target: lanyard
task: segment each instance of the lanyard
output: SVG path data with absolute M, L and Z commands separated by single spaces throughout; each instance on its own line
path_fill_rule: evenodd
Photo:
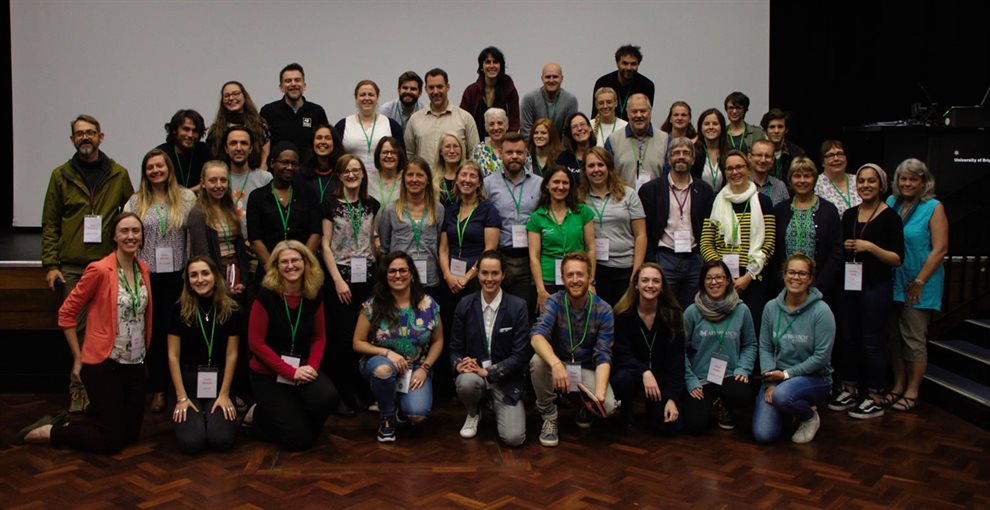
M 835 184 L 832 180 L 827 177 L 826 178 L 831 186 L 842 199 L 846 203 L 847 207 L 851 207 L 851 190 L 849 186 L 849 180 L 847 175 L 847 194 L 843 194 Z
M 745 214 L 749 211 L 750 201 L 753 199 L 747 200 L 743 210 L 741 213 L 735 213 L 733 208 L 733 219 L 734 219 L 732 227 L 733 229 L 733 239 L 741 245 L 741 241 L 739 238 L 739 229 L 741 220 L 739 218 L 739 214 Z
M 853 224 L 853 239 L 860 239 L 864 235 L 866 230 L 875 217 L 881 205 L 879 201 L 877 205 L 874 209 L 867 221 L 864 224 L 863 228 L 862 228 L 857 235 L 856 228 L 857 224 L 858 226 L 858 221 Z M 858 217 L 858 210 L 857 215 Z
M 421 248 L 421 242 L 420 244 L 421 237 L 423 230 L 423 224 L 427 215 L 427 213 L 424 206 L 418 226 L 417 225 L 416 221 L 412 218 L 410 210 L 407 208 L 405 209 L 406 215 L 410 223 L 410 227 L 412 231 L 417 248 Z
M 604 134 L 602 129 L 601 128 L 601 124 L 602 124 L 599 119 L 598 126 L 598 131 L 600 136 L 602 140 L 607 140 L 607 138 Z M 611 132 L 610 130 L 609 136 L 614 133 L 617 123 L 618 118 L 617 120 L 616 118 L 612 124 Z
M 118 273 L 120 278 L 123 282 L 127 293 L 130 299 L 135 319 L 137 319 L 141 303 L 139 277 L 139 268 L 136 261 L 133 262 L 133 266 L 134 288 L 131 287 L 124 274 L 119 261 L 117 261 Z
M 717 186 L 718 180 L 719 175 L 717 171 L 718 167 L 716 163 L 712 161 L 711 157 L 710 152 L 707 147 L 704 148 L 709 171 L 712 181 L 712 185 L 713 189 Z
M 624 117 L 626 109 L 629 98 L 632 92 L 632 88 L 630 87 L 623 101 L 619 102 L 617 106 L 618 111 L 617 114 L 618 117 Z
M 725 322 L 725 326 L 720 333 L 713 322 L 706 320 L 709 324 L 715 334 L 719 346 L 718 348 L 718 352 L 723 352 L 724 340 L 732 321 L 732 316 L 734 315 L 735 309 L 723 319 Z
M 355 215 L 355 210 L 345 198 L 344 202 L 347 206 L 355 241 L 355 247 L 357 247 L 359 242 L 359 236 L 364 209 L 362 204 L 358 203 L 357 212 Z
M 783 311 L 778 310 L 776 325 L 773 332 L 773 342 L 779 351 L 780 341 L 782 338 L 790 329 L 796 319 L 797 319 L 798 315 L 796 315 L 790 319 L 783 331 L 780 331 L 781 318 L 783 314 Z
M 515 206 L 516 214 L 516 218 L 519 218 L 521 204 L 524 194 L 524 189 L 520 189 L 519 198 L 517 199 L 513 191 L 513 186 L 509 180 L 505 177 L 504 170 L 501 174 L 506 188 L 510 195 L 512 199 Z
M 454 201 L 454 189 L 448 184 L 448 180 L 443 176 L 441 179 L 441 189 L 442 197 L 450 201 Z
M 245 196 L 244 191 L 246 188 L 250 175 L 250 171 L 245 173 L 240 189 L 237 193 L 233 195 L 234 200 L 239 202 Z M 228 169 L 228 179 L 233 185 L 233 177 L 232 173 Z M 234 186 L 233 190 L 236 190 L 236 186 Z
M 178 167 L 178 173 L 182 180 L 183 186 L 188 188 L 188 182 L 191 172 L 195 155 L 194 153 L 195 147 L 190 153 L 190 158 L 189 171 L 188 173 L 184 171 L 181 159 L 181 155 L 177 149 L 175 150 L 176 156 L 176 163 Z
M 574 362 L 574 353 L 579 346 L 585 341 L 592 311 L 592 296 L 587 294 L 586 298 L 588 299 L 588 309 L 583 333 L 579 341 L 575 344 L 573 340 L 573 335 L 570 315 L 569 310 L 569 298 L 565 293 L 564 300 L 565 314 L 567 318 L 567 324 L 569 339 L 569 346 L 571 357 L 571 361 Z
M 607 193 L 600 209 L 593 206 L 593 210 L 595 211 L 597 218 L 598 216 L 598 221 L 600 229 L 603 227 L 603 223 L 604 215 L 606 208 L 610 198 L 610 193 Z
M 211 327 L 210 334 L 207 336 L 202 317 L 201 311 L 197 306 L 197 316 L 199 327 L 207 347 L 208 361 L 207 366 L 212 366 L 212 351 L 214 343 L 215 326 L 217 321 L 215 315 Z M 207 315 L 207 320 L 209 323 L 209 316 L 215 312 L 215 307 L 213 307 Z
M 283 227 L 284 238 L 288 240 L 288 224 L 291 214 L 291 205 L 293 197 L 293 189 L 290 184 L 290 188 L 289 205 L 283 210 L 275 190 L 274 184 L 272 184 L 272 193 L 275 200 L 276 206 L 280 216 Z
M 302 297 L 300 300 L 297 316 L 294 323 L 293 323 L 289 307 L 284 293 L 282 295 L 286 313 L 289 322 L 291 337 L 290 353 L 295 354 L 295 343 L 300 320 L 303 312 L 303 307 L 304 303 Z
M 362 132 L 365 138 L 368 152 L 370 153 L 372 149 L 372 144 L 374 133 L 376 127 L 378 115 L 376 114 L 370 133 L 366 131 L 363 126 L 363 122 L 361 120 L 359 116 L 357 119 Z
M 466 219 L 462 222 L 459 217 L 455 217 L 455 229 L 457 234 L 458 242 L 458 254 L 460 257 L 463 243 L 463 238 L 467 228 L 467 226 L 470 222 L 477 208 L 477 204 L 471 209 L 471 210 Z
M 643 339 L 648 349 L 648 354 L 651 361 L 652 361 L 652 353 L 655 343 L 657 334 L 654 330 L 651 340 L 647 340 L 647 335 L 645 330 L 641 326 L 639 329 Z
M 536 173 L 542 177 L 543 175 L 542 167 L 540 165 L 539 161 L 539 157 L 538 155 L 534 153 L 532 157 L 533 166 L 535 173 Z
M 231 233 L 229 228 L 226 222 L 219 222 L 218 226 L 224 239 L 224 243 L 227 244 L 230 249 L 233 250 L 233 245 L 231 239 Z
M 652 139 L 652 137 L 648 137 L 641 146 L 633 137 L 628 139 L 636 155 L 636 175 L 639 176 L 640 169 L 645 158 L 647 150 Z
M 678 190 L 671 182 L 670 188 L 672 196 L 673 196 L 678 207 L 680 220 L 681 219 L 682 221 L 684 217 L 683 213 L 685 205 L 686 206 L 690 192 L 690 186 L 682 190 Z M 683 201 L 681 197 L 677 194 L 683 192 Z
M 393 183 L 391 189 L 386 196 L 384 192 L 385 186 L 380 171 L 378 175 L 379 185 L 379 196 L 382 200 L 381 205 L 382 208 L 391 203 L 392 197 L 398 184 L 398 177 Z
M 806 233 L 810 232 L 812 216 L 812 210 L 815 204 L 814 201 L 807 211 L 801 211 L 797 210 L 792 200 L 791 210 L 792 208 L 792 214 L 796 221 L 795 225 L 797 232 L 797 249 L 804 248 L 803 240 Z M 805 212 L 805 219 L 803 225 L 799 216 L 799 212 Z
M 167 208 L 166 204 L 159 204 L 158 207 L 154 207 L 159 223 L 161 236 L 164 240 L 167 230 Z
M 326 189 L 327 189 L 332 181 L 332 178 L 327 178 L 325 185 L 323 181 L 323 176 L 317 176 L 317 180 L 320 193 L 320 201 L 322 205 L 324 198 Z
M 739 141 L 738 147 L 735 141 L 736 136 L 732 135 L 729 132 L 727 128 L 726 134 L 733 149 L 742 149 L 744 140 L 748 133 L 748 126 L 744 124 L 744 129 L 742 133 L 738 135 Z

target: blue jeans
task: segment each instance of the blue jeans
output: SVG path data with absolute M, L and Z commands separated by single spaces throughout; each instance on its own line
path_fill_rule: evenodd
M 656 261 L 662 268 L 668 284 L 683 309 L 694 303 L 694 298 L 699 289 L 699 273 L 703 263 L 702 257 L 697 253 L 676 253 L 669 249 L 657 248 Z
M 752 420 L 752 428 L 754 439 L 761 444 L 769 444 L 778 439 L 782 432 L 785 421 L 792 417 L 805 421 L 812 418 L 815 414 L 811 407 L 824 401 L 829 394 L 830 386 L 824 378 L 813 376 L 797 376 L 778 383 L 772 395 L 772 405 L 765 401 L 766 386 L 761 387 L 756 399 Z
M 385 356 L 377 355 L 364 360 L 361 365 L 361 373 L 364 378 L 369 381 L 371 392 L 378 401 L 381 417 L 390 417 L 395 415 L 397 395 L 396 388 L 398 375 L 395 366 Z M 399 407 L 408 417 L 425 419 L 428 415 L 432 406 L 433 394 L 431 374 L 419 389 L 403 394 L 398 394 Z M 388 377 L 382 378 L 375 375 L 375 370 L 381 366 L 386 366 L 390 368 L 391 372 Z M 409 364 L 408 370 L 414 370 L 418 365 Z

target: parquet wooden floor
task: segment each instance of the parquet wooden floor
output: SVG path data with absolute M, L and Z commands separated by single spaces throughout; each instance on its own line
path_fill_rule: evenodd
M 577 429 L 568 412 L 561 418 L 561 445 L 551 450 L 538 445 L 539 419 L 531 411 L 527 444 L 515 450 L 496 443 L 493 420 L 485 418 L 478 439 L 462 440 L 457 434 L 463 418 L 462 408 L 440 403 L 428 423 L 417 430 L 399 429 L 398 443 L 382 446 L 375 441 L 376 418 L 369 413 L 350 420 L 332 417 L 317 448 L 303 453 L 285 453 L 270 445 L 242 440 L 230 454 L 180 455 L 164 415 L 147 415 L 141 443 L 111 458 L 36 446 L 10 446 L 8 439 L 16 430 L 40 416 L 59 410 L 60 396 L 9 395 L 0 397 L 0 507 L 14 509 L 43 508 L 214 508 L 226 510 L 262 508 L 331 508 L 364 509 L 399 508 L 700 508 L 920 508 L 990 508 L 990 434 L 923 402 L 913 414 L 891 413 L 877 420 L 858 421 L 825 411 L 820 435 L 809 445 L 794 445 L 787 439 L 771 447 L 760 447 L 751 441 L 747 423 L 732 431 L 713 429 L 708 436 L 665 438 L 640 431 L 626 436 L 616 422 L 600 424 L 587 431 Z

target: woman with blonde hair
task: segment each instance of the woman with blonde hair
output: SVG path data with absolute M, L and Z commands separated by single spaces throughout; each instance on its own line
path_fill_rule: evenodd
M 592 132 L 595 133 L 596 146 L 603 147 L 611 134 L 617 130 L 622 131 L 628 124 L 628 122 L 616 116 L 616 109 L 618 105 L 617 94 L 613 88 L 609 87 L 600 87 L 594 93 L 594 99 L 597 112 L 592 123 Z
M 453 133 L 449 132 L 442 135 L 438 145 L 435 170 L 433 178 L 434 187 L 439 191 L 440 202 L 446 207 L 456 200 L 458 193 L 455 182 L 457 173 L 461 166 L 467 159 L 464 147 L 460 137 Z

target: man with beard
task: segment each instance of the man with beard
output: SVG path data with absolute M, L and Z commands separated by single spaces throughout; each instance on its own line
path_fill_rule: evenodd
M 379 107 L 378 112 L 389 117 L 399 123 L 404 130 L 412 114 L 425 107 L 419 99 L 421 95 L 423 86 L 423 81 L 418 74 L 413 71 L 406 71 L 398 79 L 398 98 L 383 104 Z
M 603 410 L 605 416 L 611 415 L 618 407 L 609 381 L 611 371 L 614 318 L 612 308 L 599 297 L 589 292 L 591 261 L 584 252 L 573 252 L 564 256 L 561 266 L 564 289 L 549 297 L 531 332 L 531 344 L 535 352 L 530 361 L 531 378 L 536 397 L 536 406 L 543 420 L 539 441 L 544 447 L 555 447 L 558 443 L 558 414 L 555 400 L 557 391 L 564 394 L 576 392 L 580 383 L 593 393 L 598 407 Z M 591 427 L 592 417 L 586 407 L 581 406 L 576 418 L 577 426 L 585 429 Z
M 325 111 L 320 105 L 307 101 L 303 95 L 307 87 L 303 67 L 297 63 L 291 63 L 284 67 L 279 74 L 279 88 L 284 98 L 265 105 L 259 113 L 268 123 L 271 136 L 271 145 L 273 146 L 280 141 L 290 141 L 297 147 L 310 147 L 315 127 L 321 124 L 329 124 Z
M 164 152 L 171 160 L 176 173 L 175 177 L 179 185 L 197 191 L 199 187 L 203 164 L 212 159 L 212 155 L 206 143 L 201 140 L 205 132 L 205 125 L 203 117 L 197 111 L 189 109 L 181 109 L 176 112 L 168 123 L 164 126 L 167 133 L 166 142 L 156 147 Z
M 520 106 L 521 122 L 520 134 L 527 139 L 533 124 L 539 118 L 546 118 L 552 121 L 557 130 L 558 134 L 563 134 L 565 130 L 565 123 L 571 114 L 578 112 L 578 102 L 575 96 L 562 88 L 563 75 L 561 65 L 554 63 L 548 63 L 543 67 L 541 75 L 542 87 L 532 91 L 523 96 Z
M 757 185 L 757 190 L 770 198 L 774 206 L 782 202 L 789 200 L 790 196 L 787 187 L 783 181 L 770 174 L 775 162 L 774 143 L 768 140 L 755 140 L 750 148 L 749 156 L 753 169 L 751 180 Z
M 602 76 L 595 83 L 593 91 L 597 91 L 600 87 L 610 87 L 616 91 L 617 97 L 616 116 L 624 120 L 628 120 L 628 102 L 632 95 L 639 93 L 645 95 L 651 104 L 654 102 L 655 86 L 651 80 L 640 74 L 638 70 L 643 57 L 639 47 L 630 45 L 623 45 L 615 52 L 615 59 L 617 70 Z M 597 108 L 593 107 L 592 118 L 597 115 Z
M 690 172 L 695 160 L 694 145 L 689 138 L 679 137 L 670 141 L 670 154 L 671 170 L 666 177 L 652 180 L 640 187 L 639 194 L 646 215 L 647 239 L 646 261 L 654 261 L 661 266 L 668 285 L 682 307 L 686 309 L 693 302 L 698 286 L 699 272 L 703 264 L 698 245 L 704 219 L 710 216 L 714 195 L 712 188 L 700 179 L 694 180 Z
M 247 233 L 247 221 L 246 217 L 248 198 L 253 191 L 269 184 L 274 176 L 269 172 L 250 168 L 248 161 L 252 150 L 252 135 L 248 128 L 241 126 L 234 126 L 227 131 L 225 143 L 225 160 L 228 164 L 230 170 L 229 183 L 231 196 L 241 221 L 242 232 Z
M 646 95 L 637 93 L 632 95 L 628 100 L 629 123 L 624 130 L 611 134 L 604 147 L 613 155 L 617 175 L 629 186 L 637 190 L 644 184 L 662 175 L 670 136 L 661 130 L 654 130 L 651 121 L 651 103 Z
M 70 138 L 76 150 L 75 155 L 65 163 L 53 170 L 45 198 L 42 219 L 42 263 L 47 272 L 46 279 L 49 288 L 55 292 L 57 287 L 63 287 L 64 296 L 68 295 L 78 282 L 86 266 L 91 262 L 102 258 L 115 249 L 111 230 L 114 217 L 134 192 L 128 171 L 99 150 L 104 137 L 98 121 L 89 115 L 80 115 L 70 123 Z M 85 388 L 80 381 L 70 376 L 70 412 L 82 412 L 88 404 Z M 77 329 L 81 344 L 85 328 L 85 310 L 79 318 Z
M 526 300 L 528 304 L 527 310 L 531 313 L 535 308 L 535 290 L 529 265 L 528 235 L 525 228 L 530 216 L 537 207 L 543 178 L 525 170 L 526 154 L 526 142 L 519 133 L 510 132 L 504 135 L 502 145 L 503 170 L 488 175 L 484 180 L 485 193 L 498 212 L 502 220 L 499 244 L 499 249 L 503 255 L 503 267 L 507 282 L 502 286 L 510 293 Z
M 417 155 L 428 161 L 435 161 L 439 140 L 445 133 L 454 133 L 468 150 L 479 143 L 479 135 L 474 118 L 466 111 L 456 106 L 451 105 L 448 99 L 449 86 L 447 73 L 443 69 L 435 68 L 426 73 L 426 90 L 429 96 L 430 103 L 429 107 L 413 113 L 404 127 L 404 138 L 406 151 L 409 156 Z

